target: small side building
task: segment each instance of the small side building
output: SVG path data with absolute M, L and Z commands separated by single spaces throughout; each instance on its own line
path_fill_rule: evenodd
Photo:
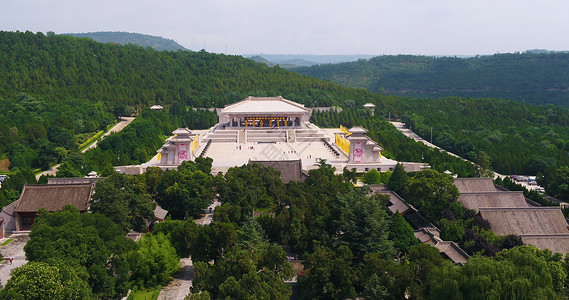
M 3 219 L 1 225 L 2 236 L 3 238 L 6 234 L 10 234 L 16 231 L 16 219 L 14 210 L 18 203 L 18 199 L 2 208 L 2 210 L 0 213 L 0 218 L 2 218 Z
M 357 163 L 378 163 L 380 160 L 382 148 L 379 145 L 366 135 L 368 131 L 364 128 L 359 126 L 355 126 L 348 131 L 352 134 L 347 137 L 347 138 L 350 143 L 349 149 L 348 164 Z
M 82 183 L 80 184 L 59 184 L 37 185 L 25 185 L 16 206 L 14 210 L 15 222 L 16 231 L 26 231 L 30 230 L 39 209 L 43 208 L 50 212 L 60 211 L 66 205 L 72 205 L 77 208 L 80 212 L 84 212 L 88 211 L 93 188 L 93 184 L 89 183 Z

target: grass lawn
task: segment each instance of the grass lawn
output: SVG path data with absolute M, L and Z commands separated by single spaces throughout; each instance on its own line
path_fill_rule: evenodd
M 98 132 L 91 132 L 87 133 L 83 133 L 75 135 L 75 138 L 78 144 L 82 144 L 97 133 Z
M 8 244 L 12 241 L 14 240 L 10 238 L 10 239 L 7 240 L 0 245 L 0 246 L 4 246 Z
M 143 299 L 151 300 L 153 295 L 155 291 L 155 289 L 150 289 L 152 290 L 140 290 L 135 293 L 133 299 L 136 300 L 145 300 Z

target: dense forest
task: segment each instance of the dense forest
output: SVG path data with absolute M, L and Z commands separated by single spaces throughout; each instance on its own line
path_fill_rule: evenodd
M 23 92 L 35 98 L 48 98 L 55 100 L 74 98 L 96 101 L 107 101 L 120 102 L 130 106 L 145 106 L 155 104 L 169 104 L 175 101 L 194 107 L 220 107 L 243 99 L 250 95 L 261 96 L 282 95 L 308 106 L 320 106 L 339 105 L 347 98 L 363 104 L 366 98 L 377 98 L 378 96 L 363 90 L 345 89 L 339 85 L 303 76 L 278 68 L 270 68 L 239 56 L 218 55 L 205 52 L 177 51 L 178 52 L 158 51 L 133 45 L 101 44 L 88 39 L 56 35 L 52 33 L 12 32 L 1 31 L 0 36 L 0 98 L 12 98 Z
M 364 126 L 368 131 L 367 135 L 383 147 L 382 155 L 398 161 L 421 162 L 426 162 L 434 169 L 440 172 L 448 170 L 462 177 L 473 177 L 478 175 L 476 168 L 470 163 L 445 153 L 429 147 L 420 142 L 416 142 L 406 137 L 393 126 L 382 116 L 371 116 L 369 110 L 363 109 L 345 109 L 340 112 L 334 110 L 322 112 L 317 111 L 313 112 L 311 121 L 317 125 L 323 127 L 338 127 L 341 125 L 349 127 L 356 126 Z
M 567 297 L 567 262 L 558 254 L 528 246 L 521 246 L 521 238 L 514 236 L 496 237 L 480 218 L 457 202 L 458 191 L 450 176 L 431 170 L 408 175 L 398 166 L 388 183 L 441 227 L 441 237 L 459 241 L 473 256 L 465 266 L 457 266 L 444 259 L 436 248 L 417 242 L 409 225 L 400 214 L 390 214 L 386 208 L 388 196 L 371 195 L 366 187 L 355 187 L 350 176 L 334 174 L 334 168 L 322 161 L 318 169 L 311 170 L 306 181 L 283 184 L 276 170 L 255 164 L 232 168 L 226 174 L 210 175 L 211 159 L 199 159 L 195 162 L 185 162 L 176 170 L 165 171 L 152 167 L 144 174 L 131 176 L 113 173 L 97 183 L 91 205 L 93 213 L 81 214 L 71 206 L 54 213 L 40 212 L 25 249 L 28 264 L 17 269 L 0 293 L 2 299 L 23 299 L 48 295 L 50 299 L 105 299 L 123 297 L 129 289 L 161 288 L 179 268 L 178 258 L 191 256 L 195 271 L 189 299 L 246 299 L 255 298 L 278 299 L 345 299 L 358 297 L 368 299 L 400 299 L 407 296 L 416 299 L 478 299 L 499 295 L 505 299 L 550 299 Z M 144 229 L 144 220 L 151 219 L 154 202 L 173 211 L 172 218 L 155 225 L 137 244 L 125 238 L 124 233 L 131 229 Z M 216 194 L 222 205 L 215 208 L 211 225 L 199 226 L 192 219 L 211 203 Z M 299 278 L 294 290 L 287 282 L 296 272 Z
M 513 174 L 520 173 L 534 175 L 545 170 L 549 164 L 569 164 L 568 150 L 569 130 L 569 110 L 556 107 L 551 105 L 543 107 L 499 99 L 469 99 L 452 97 L 433 100 L 422 100 L 408 99 L 405 103 L 397 102 L 391 107 L 411 129 L 429 141 L 431 137 L 431 127 L 433 143 L 473 161 L 481 163 L 479 156 L 481 151 L 488 154 L 493 169 L 504 174 Z
M 331 81 L 347 86 L 367 88 L 369 91 L 420 98 L 436 98 L 450 96 L 510 99 L 535 104 L 552 104 L 569 107 L 568 85 L 569 77 L 569 53 L 564 52 L 544 53 L 531 53 L 499 54 L 466 58 L 450 57 L 438 57 L 403 55 L 391 56 L 380 56 L 365 60 L 335 64 L 328 64 L 292 69 L 297 73 Z
M 90 32 L 88 33 L 70 33 L 64 35 L 70 35 L 76 37 L 80 37 L 89 38 L 100 43 L 115 43 L 123 45 L 132 44 L 144 47 L 150 47 L 157 51 L 168 50 L 166 51 L 188 50 L 173 40 L 161 37 L 144 34 L 123 32 Z

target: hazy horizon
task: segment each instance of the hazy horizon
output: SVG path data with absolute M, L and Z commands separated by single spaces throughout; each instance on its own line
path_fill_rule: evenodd
M 214 0 L 206 2 L 174 0 L 157 1 L 147 0 L 132 1 L 6 0 L 0 3 L 0 30 L 66 33 L 79 33 L 105 31 L 117 31 L 147 34 L 172 39 L 189 50 L 242 55 L 254 53 L 304 55 L 390 55 L 405 54 L 435 56 L 469 56 L 521 52 L 532 49 L 546 49 L 554 51 L 569 51 L 569 40 L 562 38 L 569 28 L 565 13 L 569 8 L 569 2 L 557 0 L 536 2 L 522 2 L 513 0 L 460 2 L 448 0 L 383 0 L 328 1 L 316 0 L 308 1 L 246 0 L 240 1 Z

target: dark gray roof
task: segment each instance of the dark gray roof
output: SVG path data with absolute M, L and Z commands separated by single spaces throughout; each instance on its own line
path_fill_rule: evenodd
M 526 208 L 480 208 L 480 213 L 481 217 L 489 222 L 493 231 L 498 235 L 506 235 L 510 234 L 521 235 L 546 235 L 569 234 L 567 221 L 563 215 L 560 207 L 528 207 Z
M 168 214 L 168 211 L 164 209 L 157 204 L 154 210 L 154 214 L 155 218 L 162 220 L 164 220 L 165 219 L 167 214 Z
M 60 184 L 38 185 L 25 185 L 16 207 L 14 211 L 19 213 L 24 212 L 37 212 L 41 207 L 51 212 L 61 210 L 65 205 L 69 204 L 74 206 L 81 211 L 86 211 L 88 208 L 88 204 L 91 196 L 93 185 L 89 183 L 85 184 Z
M 47 184 L 82 184 L 89 183 L 94 184 L 104 178 L 98 177 L 65 177 L 61 178 L 50 178 L 46 179 L 48 180 Z
M 281 173 L 280 177 L 285 184 L 291 181 L 302 181 L 307 177 L 302 171 L 302 162 L 299 158 L 298 160 L 272 160 L 268 161 L 254 160 L 249 160 L 249 164 L 255 163 L 267 167 L 272 167 L 277 170 Z
M 457 187 L 460 193 L 467 193 L 488 192 L 493 192 L 497 191 L 492 178 L 454 178 L 454 183 Z
M 528 207 L 525 197 L 521 191 L 517 192 L 505 191 L 495 191 L 493 192 L 462 193 L 458 196 L 458 201 L 462 203 L 466 208 L 471 209 L 478 211 L 482 207 L 510 207 L 514 208 L 519 207 Z
M 13 215 L 14 211 L 14 210 L 18 204 L 18 200 L 15 200 L 15 201 L 7 205 L 2 208 L 2 212 L 8 215 Z
M 467 261 L 470 256 L 455 243 L 451 241 L 445 241 L 441 240 L 439 236 L 436 235 L 437 231 L 432 228 L 423 228 L 414 232 L 415 237 L 422 243 L 425 243 L 437 248 L 439 252 L 448 258 L 454 263 L 464 265 Z
M 369 187 L 372 191 L 372 192 L 380 194 L 389 195 L 390 199 L 389 200 L 390 204 L 388 208 L 392 214 L 398 211 L 402 215 L 406 213 L 410 210 L 412 206 L 404 201 L 400 196 L 383 185 L 370 185 Z
M 540 249 L 548 249 L 555 253 L 560 253 L 566 255 L 569 251 L 569 234 L 561 234 L 557 235 L 522 235 L 522 240 L 524 244 L 533 245 Z

